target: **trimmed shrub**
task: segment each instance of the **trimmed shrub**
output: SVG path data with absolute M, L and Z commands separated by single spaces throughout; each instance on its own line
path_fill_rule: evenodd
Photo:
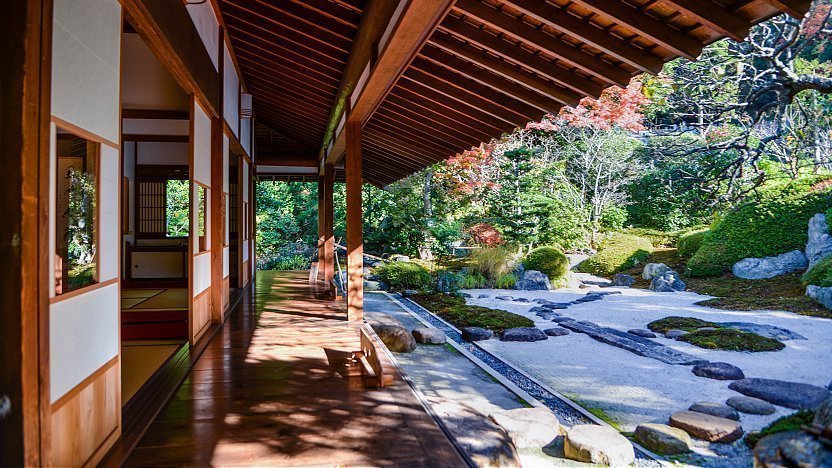
M 486 287 L 487 283 L 487 279 L 483 275 L 477 274 L 464 274 L 460 276 L 459 287 L 462 289 L 478 289 Z
M 475 249 L 469 257 L 469 270 L 473 274 L 482 276 L 493 284 L 499 277 L 512 271 L 516 265 L 515 254 L 511 249 L 498 247 Z
M 501 289 L 513 289 L 517 281 L 517 277 L 512 274 L 504 274 L 497 279 L 495 283 L 496 288 Z
M 687 274 L 694 277 L 716 276 L 729 272 L 734 263 L 744 258 L 752 257 L 756 258 L 774 256 L 797 249 L 803 250 L 807 241 L 808 220 L 817 213 L 826 212 L 832 204 L 832 191 L 828 187 L 813 191 L 805 182 L 799 182 L 786 187 L 780 185 L 765 190 L 757 200 L 747 203 L 728 213 L 704 238 L 700 248 L 687 263 Z
M 627 234 L 620 234 L 606 238 L 602 243 L 597 253 L 578 265 L 581 271 L 598 275 L 611 275 L 635 266 L 648 258 L 653 251 L 653 246 L 649 239 Z
M 667 331 L 675 329 L 689 331 L 694 331 L 700 328 L 709 327 L 719 327 L 719 324 L 702 320 L 697 318 L 689 317 L 670 316 L 657 320 L 653 321 L 647 324 L 647 328 L 652 331 L 659 333 L 666 333 Z
M 687 233 L 680 236 L 677 242 L 677 250 L 680 257 L 687 259 L 691 258 L 699 249 L 709 231 L 709 228 L 703 228 L 687 232 Z
M 384 264 L 376 269 L 375 273 L 394 290 L 415 289 L 420 290 L 428 288 L 431 284 L 431 276 L 429 271 L 422 266 L 415 263 L 399 261 Z
M 539 247 L 526 255 L 523 261 L 526 270 L 534 270 L 539 271 L 547 275 L 551 281 L 555 282 L 563 279 L 568 274 L 569 268 L 569 260 L 561 251 L 554 247 Z
M 467 305 L 463 298 L 449 295 L 440 294 L 436 295 L 416 295 L 411 298 L 421 305 L 458 328 L 471 327 L 480 327 L 489 329 L 497 333 L 509 328 L 524 327 L 533 327 L 534 323 L 531 319 L 502 310 L 491 309 L 477 306 Z
M 762 336 L 754 333 L 728 328 L 720 328 L 713 330 L 697 330 L 685 335 L 679 337 L 677 340 L 687 342 L 701 348 L 735 351 L 763 352 L 770 351 L 777 351 L 782 349 L 786 346 L 781 342 L 775 339 Z
M 832 287 L 832 256 L 830 256 L 821 260 L 802 276 L 802 280 L 805 285 L 814 285 L 824 287 Z

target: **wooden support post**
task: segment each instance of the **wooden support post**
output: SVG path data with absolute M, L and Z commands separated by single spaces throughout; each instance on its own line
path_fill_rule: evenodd
M 363 253 L 362 188 L 361 126 L 361 121 L 348 121 L 346 125 L 346 160 L 345 164 L 346 178 L 346 216 L 348 277 L 347 300 L 348 318 L 349 322 L 363 320 Z
M 211 268 L 211 318 L 214 323 L 222 322 L 223 308 L 223 250 L 225 235 L 225 198 L 223 189 L 224 171 L 228 169 L 223 165 L 223 135 L 222 118 L 214 117 L 211 121 L 211 185 L 210 210 Z
M 318 224 L 317 255 L 318 273 L 323 270 L 322 266 L 325 260 L 325 220 L 326 216 L 324 203 L 325 195 L 325 183 L 324 176 L 318 176 L 318 182 L 317 186 L 318 194 L 317 206 Z M 316 272 L 315 278 L 310 277 L 310 281 L 317 281 L 319 276 Z
M 334 186 L 335 170 L 333 165 L 327 164 L 324 168 L 324 187 L 325 191 L 323 200 L 324 216 L 323 220 L 324 240 L 323 250 L 324 254 L 323 261 L 323 270 L 324 280 L 328 286 L 334 278 L 334 247 L 334 202 L 333 198 L 334 190 Z

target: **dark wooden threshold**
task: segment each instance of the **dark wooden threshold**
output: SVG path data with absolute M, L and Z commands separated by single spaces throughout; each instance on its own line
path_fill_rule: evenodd
M 254 286 L 254 280 L 246 287 L 237 289 L 230 294 L 229 304 L 220 323 L 214 323 L 193 347 L 184 346 L 160 368 L 135 396 L 122 408 L 122 434 L 98 465 L 102 467 L 117 467 L 122 466 L 147 429 L 187 377 L 192 367 L 197 361 L 217 333 L 224 325 L 231 312 L 237 307 L 244 296 Z

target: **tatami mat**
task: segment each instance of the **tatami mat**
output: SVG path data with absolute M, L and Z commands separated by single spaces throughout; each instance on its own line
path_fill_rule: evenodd
M 132 307 L 133 310 L 139 309 L 146 310 L 163 310 L 188 309 L 188 289 L 168 289 Z
M 140 298 L 122 298 L 121 301 L 121 308 L 124 309 L 128 309 L 148 299 L 146 298 L 138 297 Z
M 136 393 L 141 387 L 165 362 L 171 356 L 182 346 L 183 341 L 161 340 L 150 340 L 148 341 L 126 341 L 122 343 L 122 367 L 121 371 L 122 381 L 122 401 L 125 405 Z
M 131 298 L 129 299 L 138 298 L 148 298 L 156 295 L 165 290 L 161 289 L 121 289 L 121 295 L 122 299 Z

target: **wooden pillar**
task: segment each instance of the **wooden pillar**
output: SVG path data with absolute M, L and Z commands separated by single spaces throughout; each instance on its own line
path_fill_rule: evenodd
M 223 163 L 223 129 L 221 117 L 213 117 L 211 121 L 211 184 L 210 211 L 211 265 L 211 318 L 213 322 L 218 323 L 222 321 L 223 309 L 223 251 L 225 236 L 225 199 L 223 185 L 225 167 Z
M 348 280 L 347 299 L 348 321 L 359 321 L 363 319 L 363 246 L 362 193 L 361 123 L 359 121 L 348 121 L 345 129 L 346 149 L 346 217 Z
M 334 192 L 334 181 L 335 173 L 334 166 L 330 164 L 326 164 L 324 168 L 324 188 L 325 190 L 323 203 L 324 221 L 323 227 L 324 235 L 324 241 L 323 250 L 324 254 L 323 261 L 323 268 L 324 280 L 329 286 L 334 278 L 334 202 L 333 198 Z
M 324 268 L 325 256 L 324 243 L 325 245 L 325 220 L 326 216 L 324 203 L 325 195 L 325 184 L 324 175 L 319 175 L 317 183 L 317 191 L 318 197 L 317 202 L 318 228 L 317 251 L 317 258 L 318 268 L 315 280 L 321 279 L 321 274 Z

